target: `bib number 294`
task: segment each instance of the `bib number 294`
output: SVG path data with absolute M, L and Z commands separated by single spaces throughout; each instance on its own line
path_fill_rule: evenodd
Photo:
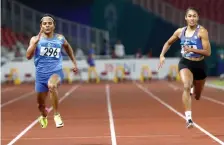
M 40 55 L 44 56 L 53 57 L 59 58 L 60 50 L 60 48 L 45 47 L 42 47 L 41 50 Z

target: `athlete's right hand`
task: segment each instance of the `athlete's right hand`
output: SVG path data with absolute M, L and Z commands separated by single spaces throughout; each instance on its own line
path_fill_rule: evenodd
M 160 56 L 160 60 L 158 68 L 159 71 L 160 67 L 161 69 L 165 61 L 165 57 L 164 56 Z
M 43 30 L 42 27 L 39 33 L 34 39 L 34 43 L 37 44 L 39 42 L 42 32 L 43 34 Z

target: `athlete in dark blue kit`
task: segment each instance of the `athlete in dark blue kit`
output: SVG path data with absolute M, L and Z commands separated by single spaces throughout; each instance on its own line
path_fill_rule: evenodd
M 179 39 L 182 40 L 180 44 L 182 49 L 181 51 L 182 57 L 179 62 L 178 66 L 180 75 L 183 84 L 184 92 L 183 90 L 182 100 L 185 107 L 185 113 L 187 125 L 187 128 L 192 128 L 193 126 L 192 116 L 191 103 L 191 88 L 193 88 L 192 95 L 197 100 L 199 100 L 204 87 L 207 75 L 206 74 L 206 64 L 204 58 L 211 55 L 211 48 L 208 35 L 208 31 L 202 26 L 198 24 L 199 16 L 198 11 L 194 8 L 188 8 L 186 12 L 185 19 L 187 23 L 187 26 L 182 28 L 177 29 L 174 33 L 164 45 L 162 51 L 160 55 L 160 59 L 159 68 L 161 68 L 164 63 L 165 59 L 164 55 L 175 41 Z

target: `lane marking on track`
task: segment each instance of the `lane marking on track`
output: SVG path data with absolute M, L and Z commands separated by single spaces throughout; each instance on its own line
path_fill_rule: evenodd
M 146 88 L 141 85 L 136 83 L 136 82 L 133 83 L 140 89 L 147 94 L 152 98 L 156 100 L 161 104 L 166 107 L 173 112 L 185 120 L 186 120 L 185 116 L 179 112 L 171 106 L 162 100 L 157 96 L 150 91 Z M 218 138 L 213 135 L 206 130 L 204 129 L 196 123 L 194 121 L 194 126 L 200 130 L 202 132 L 211 138 L 215 141 L 222 145 L 224 145 L 224 142 L 222 141 Z
M 16 142 L 24 135 L 38 123 L 38 119 L 35 120 L 28 126 L 22 131 L 12 140 L 6 145 L 12 145 Z M 65 96 L 63 96 L 59 99 L 59 103 L 60 103 L 75 91 L 79 86 L 80 85 L 75 85 L 77 86 L 72 87 L 68 92 L 63 95 Z M 53 108 L 51 107 L 49 110 L 49 112 L 51 112 Z
M 107 105 L 109 118 L 110 127 L 111 139 L 112 145 L 117 145 L 116 136 L 115 130 L 113 117 L 112 108 L 110 97 L 110 87 L 108 84 L 105 86 L 106 92 Z
M 33 95 L 34 93 L 35 95 L 35 91 L 33 91 L 28 93 L 27 93 L 13 99 L 2 104 L 1 103 L 1 108 L 13 103 L 20 100 L 28 97 Z

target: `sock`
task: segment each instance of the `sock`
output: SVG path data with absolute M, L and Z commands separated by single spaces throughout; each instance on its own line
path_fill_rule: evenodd
M 188 120 L 192 119 L 192 112 L 191 111 L 187 111 L 185 112 L 186 120 Z
M 193 91 L 193 87 L 191 87 L 190 92 L 191 94 L 195 93 Z

